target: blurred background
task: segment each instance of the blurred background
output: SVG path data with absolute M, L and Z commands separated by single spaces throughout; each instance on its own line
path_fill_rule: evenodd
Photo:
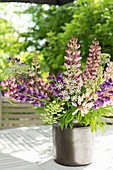
M 111 56 L 111 60 L 113 60 L 113 0 L 77 0 L 72 3 L 69 3 L 62 6 L 46 5 L 35 4 L 21 3 L 0 3 L 0 80 L 4 79 L 2 75 L 4 69 L 9 65 L 7 58 L 13 54 L 17 57 L 21 59 L 21 61 L 31 65 L 33 55 L 38 54 L 39 58 L 39 62 L 41 66 L 43 72 L 42 76 L 46 79 L 49 72 L 56 74 L 63 71 L 65 69 L 63 64 L 66 53 L 67 44 L 71 37 L 76 37 L 81 46 L 81 56 L 83 57 L 82 62 L 82 67 L 83 69 L 85 64 L 89 53 L 89 48 L 91 44 L 92 40 L 98 40 L 102 49 L 102 53 L 109 53 Z

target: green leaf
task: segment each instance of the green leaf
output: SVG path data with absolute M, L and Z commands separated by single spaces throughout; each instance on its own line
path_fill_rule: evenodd
M 8 101 L 10 103 L 15 106 L 16 106 L 16 105 L 15 101 L 11 100 L 10 98 L 6 98 Z
M 97 124 L 95 119 L 93 117 L 92 122 L 93 126 L 96 132 L 97 132 Z
M 79 123 L 81 121 L 82 117 L 80 110 L 76 115 L 75 113 L 75 116 Z
M 105 117 L 101 116 L 103 117 L 99 117 L 105 120 L 105 119 L 108 120 L 112 125 L 112 120 L 111 122 L 110 118 Z M 104 122 L 105 122 L 105 121 L 104 120 Z
M 69 127 L 68 126 L 68 124 L 65 120 L 65 128 Z
M 63 117 L 60 121 L 61 130 L 63 130 L 63 129 L 65 122 L 65 117 Z
M 100 110 L 102 115 L 107 115 L 111 113 L 111 111 L 107 109 L 100 106 L 99 109 Z
M 98 124 L 101 130 L 104 132 L 104 128 L 102 123 L 101 123 L 99 119 L 97 119 Z
M 31 107 L 34 109 L 38 111 L 44 111 L 44 108 L 38 107 Z M 46 111 L 45 110 L 45 112 L 46 112 Z
M 106 126 L 107 126 L 107 127 L 109 131 L 109 127 L 106 122 L 100 119 L 97 119 L 101 122 Z
M 69 124 L 69 125 L 72 130 L 73 126 L 73 121 L 70 121 Z
M 68 109 L 70 105 L 67 101 L 67 103 Z
M 94 127 L 92 123 L 90 125 L 91 132 L 93 133 L 94 131 Z
M 73 113 L 69 113 L 67 116 L 66 121 L 66 123 L 69 123 L 72 119 L 73 121 L 74 115 L 71 114 Z

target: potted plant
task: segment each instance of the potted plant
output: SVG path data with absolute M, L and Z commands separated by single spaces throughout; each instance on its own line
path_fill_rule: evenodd
M 24 63 L 20 63 L 19 59 L 12 56 L 7 59 L 13 64 L 4 71 L 4 75 L 7 75 L 7 79 L 1 82 L 1 94 L 4 96 L 13 100 L 18 100 L 19 102 L 23 102 L 32 103 L 36 110 L 46 110 L 43 114 L 43 119 L 47 122 L 53 124 L 53 147 L 54 157 L 55 161 L 61 164 L 70 166 L 83 165 L 88 164 L 92 162 L 93 158 L 94 131 L 97 131 L 97 123 L 103 132 L 104 130 L 104 125 L 108 125 L 100 118 L 103 118 L 103 115 L 108 116 L 111 114 L 113 97 L 113 62 L 110 62 L 109 56 L 105 54 L 101 54 L 101 48 L 98 41 L 92 41 L 89 51 L 90 51 L 86 66 L 84 71 L 81 70 L 81 66 L 80 62 L 82 58 L 80 55 L 80 46 L 77 42 L 77 38 L 72 38 L 68 44 L 69 49 L 66 50 L 67 54 L 64 58 L 65 58 L 66 62 L 64 64 L 66 68 L 63 74 L 59 72 L 56 77 L 51 73 L 49 72 L 48 83 L 44 82 L 41 76 L 40 66 L 38 63 L 38 59 L 37 55 L 33 57 L 32 68 L 30 68 Z

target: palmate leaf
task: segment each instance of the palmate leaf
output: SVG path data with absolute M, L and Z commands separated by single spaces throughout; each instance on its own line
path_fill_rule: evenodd
M 92 118 L 90 123 L 88 124 L 90 124 L 91 132 L 93 133 L 95 130 L 97 133 L 97 123 L 95 118 Z
M 99 111 L 100 111 L 102 115 L 108 115 L 108 117 L 111 113 L 111 110 L 107 109 L 109 108 L 105 108 L 101 106 L 99 107 Z
M 103 117 L 100 118 L 108 120 L 111 124 L 113 124 L 111 120 L 109 118 L 101 116 Z
M 105 121 L 100 118 L 100 120 L 98 117 L 98 120 L 106 126 L 107 126 L 107 127 L 109 131 L 109 127 Z
M 109 109 L 111 113 L 110 115 L 113 115 L 113 107 L 109 108 Z
M 109 131 L 109 127 L 105 121 L 101 119 L 102 118 L 104 118 L 102 117 L 101 118 L 97 118 L 96 119 L 97 122 L 101 130 L 104 132 L 104 128 L 103 125 L 105 125 L 108 129 Z
M 113 108 L 113 106 L 112 105 L 108 105 L 104 108 L 109 108 L 107 109 Z

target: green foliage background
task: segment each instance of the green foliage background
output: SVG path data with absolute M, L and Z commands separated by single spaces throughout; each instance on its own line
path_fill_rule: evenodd
M 5 58 L 13 53 L 18 56 L 20 56 L 22 60 L 30 65 L 32 60 L 33 54 L 38 52 L 39 56 L 39 60 L 42 69 L 45 73 L 49 71 L 55 74 L 64 70 L 64 57 L 66 54 L 65 50 L 68 42 L 71 37 L 77 37 L 79 42 L 81 46 L 81 52 L 82 50 L 81 56 L 83 57 L 82 62 L 82 66 L 83 68 L 88 56 L 88 51 L 91 44 L 92 40 L 99 40 L 103 53 L 110 53 L 112 61 L 113 59 L 113 0 L 78 0 L 73 3 L 69 3 L 65 5 L 61 6 L 56 6 L 50 5 L 47 10 L 43 5 L 36 5 L 30 4 L 27 10 L 23 11 L 16 9 L 15 13 L 19 15 L 23 13 L 31 16 L 31 22 L 35 24 L 31 28 L 31 24 L 27 31 L 22 33 L 18 32 L 11 23 L 4 19 L 0 17 L 0 43 L 1 47 L 0 52 L 0 72 L 6 67 L 8 63 Z M 23 41 L 20 44 L 19 39 L 23 37 Z M 23 55 L 19 54 L 23 51 Z M 27 50 L 30 49 L 30 51 Z
M 12 54 L 13 53 L 18 54 L 20 53 L 19 48 L 18 37 L 15 35 L 13 35 L 17 33 L 16 32 L 14 28 L 11 23 L 6 20 L 7 19 L 0 18 L 0 71 L 1 75 L 3 71 L 8 65 L 8 63 L 6 59 L 6 58 Z M 1 76 L 0 78 L 1 80 Z
M 64 69 L 63 64 L 64 60 L 65 50 L 67 47 L 67 43 L 71 37 L 77 37 L 81 46 L 82 55 L 83 59 L 83 67 L 89 53 L 88 50 L 90 45 L 93 39 L 95 40 L 99 40 L 102 48 L 102 52 L 110 54 L 113 61 L 113 4 L 113 0 L 78 0 L 74 3 L 71 3 L 60 7 L 50 6 L 48 10 L 46 10 L 40 5 L 35 6 L 31 6 L 24 12 L 29 14 L 32 16 L 32 20 L 35 24 L 35 27 L 29 28 L 27 33 L 20 34 L 20 36 L 25 37 L 25 41 L 23 43 L 23 52 L 30 46 L 34 46 L 34 51 L 39 51 L 43 56 L 43 62 L 49 69 L 49 71 L 56 73 Z

